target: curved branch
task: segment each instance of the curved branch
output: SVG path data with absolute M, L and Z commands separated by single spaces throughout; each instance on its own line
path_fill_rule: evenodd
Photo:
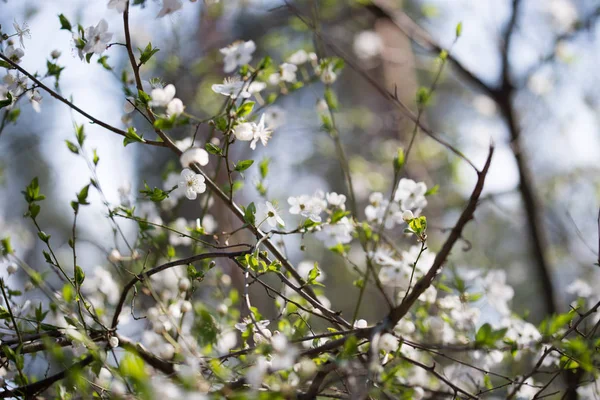
M 176 266 L 184 265 L 210 258 L 232 258 L 248 254 L 250 250 L 243 250 L 245 251 L 212 253 L 205 253 L 167 263 L 160 265 L 132 278 L 124 287 L 114 313 L 111 325 L 111 329 L 115 329 L 118 324 L 118 320 L 128 294 L 135 284 L 144 280 L 157 273 Z

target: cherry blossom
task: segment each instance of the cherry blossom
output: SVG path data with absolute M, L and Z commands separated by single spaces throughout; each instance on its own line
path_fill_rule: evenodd
M 185 168 L 181 173 L 181 179 L 178 183 L 179 189 L 183 190 L 186 197 L 190 200 L 195 200 L 198 194 L 204 193 L 206 189 L 205 178 L 200 174 L 198 174 L 189 169 Z
M 108 43 L 112 38 L 113 34 L 108 32 L 108 24 L 105 19 L 101 19 L 99 23 L 95 27 L 91 26 L 86 29 L 85 33 L 85 37 L 87 41 L 83 49 L 83 53 L 92 53 L 100 55 L 104 52 Z
M 220 48 L 220 52 L 224 55 L 224 72 L 227 73 L 233 72 L 238 67 L 250 63 L 252 59 L 252 55 L 256 49 L 255 43 L 251 40 L 246 42 L 242 41 L 236 42 L 224 48 Z

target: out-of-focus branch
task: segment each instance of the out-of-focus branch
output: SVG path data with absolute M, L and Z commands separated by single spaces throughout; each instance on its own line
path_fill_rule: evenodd
M 345 64 L 361 75 L 373 88 L 385 98 L 397 105 L 403 115 L 413 122 L 428 136 L 443 146 L 470 165 L 473 169 L 477 170 L 473 162 L 460 151 L 448 142 L 440 137 L 425 125 L 409 107 L 398 98 L 396 91 L 390 92 L 355 63 L 334 43 L 325 36 L 315 30 L 314 34 L 318 36 L 321 41 L 337 56 L 343 59 Z M 296 16 L 301 22 L 314 31 L 314 27 L 310 21 L 304 17 L 298 9 L 286 0 L 285 5 L 292 10 Z
M 425 50 L 434 54 L 438 54 L 445 50 L 427 31 L 422 28 L 405 13 L 400 10 L 396 10 L 390 5 L 389 0 L 372 0 L 372 3 L 366 7 L 371 12 L 377 17 L 386 18 L 394 22 L 401 32 Z M 454 69 L 467 81 L 492 98 L 495 93 L 495 89 L 485 83 L 455 58 L 452 54 L 448 54 L 447 59 Z
M 548 243 L 543 226 L 541 205 L 535 192 L 532 175 L 525 155 L 523 151 L 521 139 L 521 130 L 518 124 L 512 103 L 514 90 L 510 74 L 510 65 L 509 52 L 521 2 L 520 0 L 513 0 L 513 11 L 510 18 L 503 36 L 504 48 L 502 55 L 502 81 L 498 92 L 494 99 L 499 106 L 508 128 L 511 140 L 511 149 L 518 167 L 520 182 L 519 188 L 526 214 L 526 223 L 531 240 L 532 251 L 535 263 L 536 273 L 541 281 L 541 285 L 545 314 L 549 315 L 558 312 L 554 297 L 554 290 L 551 278 L 550 267 L 544 250 Z
M 497 88 L 486 84 L 457 60 L 448 56 L 454 68 L 461 76 L 496 102 L 507 125 L 511 139 L 511 148 L 518 166 L 520 181 L 519 187 L 526 214 L 526 222 L 529 232 L 536 273 L 541 282 L 543 297 L 543 305 L 547 315 L 555 313 L 557 309 L 554 298 L 554 291 L 550 273 L 550 267 L 544 252 L 547 242 L 543 228 L 541 208 L 535 192 L 532 175 L 522 148 L 520 137 L 521 130 L 516 119 L 512 103 L 514 88 L 510 74 L 509 50 L 512 38 L 517 22 L 520 0 L 512 0 L 513 11 L 503 34 L 503 42 L 504 46 L 501 58 L 501 83 Z M 399 29 L 425 49 L 437 53 L 444 49 L 434 39 L 403 12 L 392 9 L 386 0 L 373 0 L 373 5 L 368 7 L 371 11 L 382 17 L 388 18 L 397 24 Z
M 33 399 L 39 393 L 45 390 L 51 386 L 56 382 L 65 378 L 70 371 L 84 368 L 93 362 L 94 359 L 90 354 L 82 360 L 72 365 L 66 369 L 54 375 L 34 383 L 13 389 L 7 389 L 0 393 L 0 398 L 9 398 L 22 397 L 26 399 Z

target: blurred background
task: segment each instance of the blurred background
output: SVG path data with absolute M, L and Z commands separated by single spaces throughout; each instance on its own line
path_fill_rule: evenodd
M 218 112 L 223 99 L 209 88 L 224 78 L 221 48 L 237 40 L 253 40 L 257 47 L 253 62 L 269 54 L 277 65 L 299 49 L 347 59 L 346 67 L 333 86 L 341 103 L 336 114 L 342 143 L 347 149 L 362 220 L 370 192 L 390 193 L 392 181 L 392 160 L 398 146 L 408 146 L 414 125 L 378 88 L 397 93 L 400 100 L 416 113 L 416 90 L 431 86 L 440 70 L 439 51 L 445 48 L 451 55 L 440 75 L 421 122 L 482 167 L 491 141 L 497 148 L 476 219 L 467 226 L 464 242 L 453 251 L 448 270 L 458 274 L 462 268 L 503 269 L 515 290 L 514 309 L 535 323 L 555 311 L 566 311 L 575 296 L 564 289 L 578 277 L 596 286 L 600 281 L 598 266 L 598 212 L 600 152 L 599 6 L 596 0 L 486 0 L 420 1 L 298 0 L 289 8 L 281 1 L 255 1 L 185 2 L 181 11 L 156 20 L 161 3 L 151 0 L 131 11 L 131 27 L 135 47 L 144 47 L 149 41 L 161 50 L 142 71 L 144 81 L 159 76 L 164 83 L 173 83 L 188 111 L 204 119 Z M 122 139 L 72 113 L 44 93 L 40 113 L 25 105 L 17 125 L 7 125 L 0 135 L 0 236 L 11 235 L 18 255 L 40 270 L 45 269 L 40 244 L 29 221 L 21 217 L 27 208 L 20 191 L 37 175 L 46 198 L 40 221 L 53 238 L 59 257 L 72 257 L 68 243 L 73 217 L 69 202 L 91 177 L 85 162 L 68 151 L 63 140 L 73 138 L 73 121 L 85 124 L 88 149 L 96 148 L 101 160 L 97 172 L 106 199 L 91 191 L 91 205 L 82 210 L 79 222 L 80 263 L 87 272 L 106 262 L 112 248 L 127 253 L 108 218 L 106 204 L 118 205 L 125 195 L 134 203 L 144 182 L 162 188 L 165 175 L 179 163 L 167 150 L 142 146 L 123 147 Z M 112 46 L 105 53 L 113 71 L 80 60 L 67 31 L 59 31 L 58 13 L 87 28 L 105 17 L 114 42 L 124 42 L 121 15 L 106 8 L 106 1 L 0 1 L 0 24 L 5 27 L 26 21 L 32 30 L 21 65 L 29 71 L 43 71 L 51 50 L 61 51 L 61 93 L 94 116 L 121 128 L 124 98 L 119 73 L 129 65 L 124 47 Z M 287 213 L 287 197 L 323 190 L 345 193 L 345 186 L 332 140 L 320 127 L 317 105 L 325 90 L 321 83 L 312 83 L 279 97 L 265 110 L 284 118 L 267 146 L 254 151 L 239 145 L 234 159 L 271 159 L 266 197 L 279 203 L 290 228 L 298 221 Z M 439 188 L 425 212 L 429 222 L 429 250 L 436 252 L 466 203 L 477 177 L 471 166 L 420 131 L 409 159 L 406 176 Z M 358 290 L 350 285 L 358 277 L 342 258 L 324 249 L 314 238 L 284 237 L 286 253 L 294 264 L 309 260 L 321 263 L 333 308 L 351 316 Z M 193 223 L 202 208 L 199 202 L 182 202 L 171 210 L 161 210 L 161 220 L 168 222 L 182 216 Z M 359 316 L 373 322 L 385 313 L 379 293 L 369 288 Z M 255 185 L 259 173 L 251 168 L 236 199 L 241 205 L 260 200 Z M 235 230 L 239 224 L 217 200 L 210 208 L 219 232 Z M 257 291 L 257 305 L 263 313 L 275 312 L 271 299 Z M 126 237 L 135 240 L 138 224 L 117 220 Z M 194 126 L 171 130 L 175 140 L 193 136 Z M 365 258 L 356 244 L 349 257 L 361 266 Z M 209 126 L 200 126 L 196 139 L 203 145 L 209 134 Z M 319 40 L 304 21 L 318 21 Z M 461 21 L 463 34 L 456 41 L 456 26 Z

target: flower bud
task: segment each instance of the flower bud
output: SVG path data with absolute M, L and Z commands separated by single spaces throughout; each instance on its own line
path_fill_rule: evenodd
M 404 165 L 405 161 L 405 156 L 404 149 L 402 148 L 398 148 L 396 158 L 395 156 L 393 164 L 394 166 L 394 170 L 397 174 L 398 173 Z
M 114 348 L 118 347 L 119 343 L 119 341 L 117 337 L 115 336 L 111 336 L 109 340 L 109 344 L 111 348 Z
M 181 292 L 185 292 L 186 291 L 190 288 L 191 284 L 190 280 L 186 278 L 182 278 L 179 282 L 178 287 Z
M 402 219 L 407 223 L 415 218 L 414 215 L 411 210 L 405 210 L 402 214 Z
M 14 274 L 18 269 L 17 265 L 13 263 L 11 263 L 7 266 L 6 270 L 8 273 L 10 275 Z

